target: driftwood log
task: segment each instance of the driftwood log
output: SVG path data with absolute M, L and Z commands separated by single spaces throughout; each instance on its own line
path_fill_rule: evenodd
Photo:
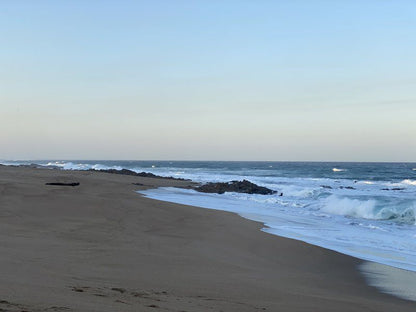
M 79 186 L 80 184 L 79 182 L 65 183 L 55 182 L 51 182 L 49 183 L 45 183 L 45 185 L 63 186 Z

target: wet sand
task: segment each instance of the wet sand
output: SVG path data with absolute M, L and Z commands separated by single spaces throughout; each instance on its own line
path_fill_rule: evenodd
M 258 311 L 415 311 L 416 303 L 378 292 L 376 288 L 366 285 L 363 275 L 359 271 L 360 260 L 301 242 L 271 235 L 260 231 L 262 224 L 244 219 L 234 214 L 157 201 L 142 197 L 134 191 L 159 186 L 188 186 L 190 182 L 135 177 L 96 172 L 55 170 L 0 166 L 0 311 Z M 44 185 L 46 183 L 69 183 L 80 182 L 79 186 Z

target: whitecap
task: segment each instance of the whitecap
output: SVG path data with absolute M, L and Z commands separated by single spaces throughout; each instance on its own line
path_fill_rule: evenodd
M 359 183 L 370 185 L 374 184 L 374 182 L 368 181 L 363 181 Z
M 340 172 L 347 171 L 345 169 L 335 168 L 333 168 L 332 171 L 335 172 Z
M 400 182 L 403 184 L 404 184 L 416 186 L 416 180 L 415 180 L 406 179 Z

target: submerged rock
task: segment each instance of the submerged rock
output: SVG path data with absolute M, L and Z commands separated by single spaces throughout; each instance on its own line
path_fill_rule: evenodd
M 222 194 L 226 192 L 232 192 L 254 194 L 269 195 L 277 193 L 274 191 L 265 187 L 259 186 L 247 180 L 241 181 L 222 182 L 216 183 L 208 183 L 198 187 L 194 188 L 197 192 L 211 193 L 215 193 Z
M 327 185 L 321 185 L 322 188 L 328 189 L 332 189 L 332 187 Z

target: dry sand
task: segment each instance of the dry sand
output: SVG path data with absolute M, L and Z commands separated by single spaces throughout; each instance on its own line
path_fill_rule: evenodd
M 416 302 L 402 300 L 379 292 L 374 288 L 366 285 L 363 277 L 357 269 L 360 260 L 297 241 L 271 235 L 260 231 L 262 224 L 244 219 L 234 214 L 156 201 L 142 197 L 133 191 L 153 187 L 171 185 L 185 186 L 190 183 L 148 178 L 139 178 L 105 173 L 66 171 L 0 166 L 0 311 L 239 311 L 416 311 Z M 49 186 L 45 182 L 80 182 L 79 186 Z M 138 187 L 133 182 L 145 184 Z

